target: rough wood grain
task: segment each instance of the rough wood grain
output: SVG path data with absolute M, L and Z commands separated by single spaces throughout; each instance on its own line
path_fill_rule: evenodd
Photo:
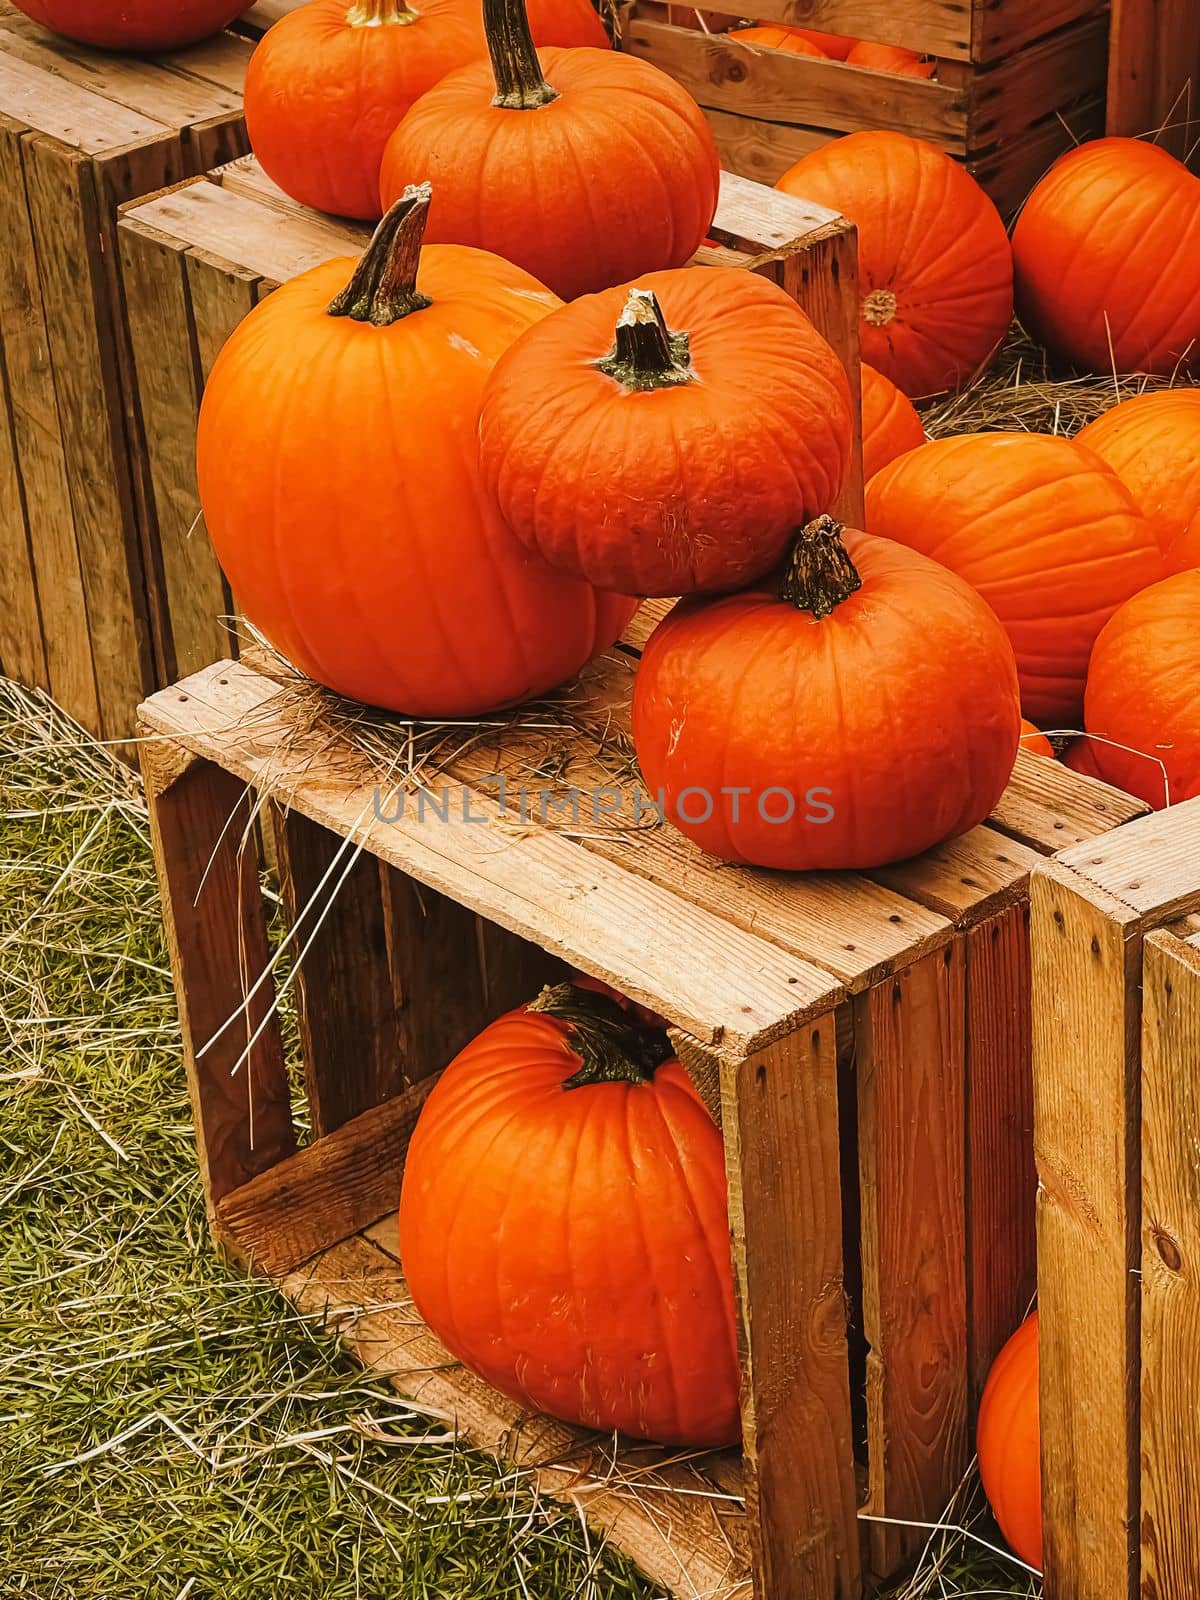
M 1042 854 L 1052 854 L 1091 840 L 1149 812 L 1144 803 L 1120 790 L 1074 772 L 1060 763 L 1020 750 L 1008 787 L 989 818 L 990 825 Z
M 1061 863 L 1129 908 L 1162 924 L 1200 907 L 1200 798 L 1134 820 L 1117 833 L 1085 842 L 1061 852 Z
M 747 1506 L 754 1545 L 758 1592 L 775 1600 L 849 1600 L 860 1593 L 860 1566 L 843 1284 L 836 1029 L 832 1013 L 745 1060 L 721 1058 L 721 1091 L 734 1262 L 740 1309 Z
M 1200 131 L 1200 10 L 1192 0 L 1112 0 L 1107 118 L 1107 131 L 1114 135 L 1137 137 L 1156 132 L 1155 141 L 1178 157 L 1195 156 L 1195 144 Z

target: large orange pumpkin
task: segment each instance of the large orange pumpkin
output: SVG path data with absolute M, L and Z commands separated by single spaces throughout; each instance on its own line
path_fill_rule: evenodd
M 1027 328 L 1047 347 L 1090 371 L 1171 372 L 1183 362 L 1200 364 L 1200 276 L 1193 267 L 1200 255 L 1200 181 L 1169 153 L 1149 143 L 1133 139 L 1113 138 L 1089 142 L 1061 158 L 1033 191 L 1020 216 L 1013 237 L 1018 311 Z
M 993 1364 L 981 1401 L 977 1431 L 979 1469 L 985 1492 L 1003 1535 L 1017 1555 L 1030 1566 L 1041 1570 L 1043 1555 L 1038 1380 L 1038 1317 L 1035 1311 L 1008 1341 Z
M 41 24 L 70 39 L 98 48 L 138 52 L 165 51 L 189 45 L 220 31 L 249 7 L 253 0 L 14 0 L 17 8 Z
M 725 37 L 753 47 L 766 48 L 821 59 L 827 54 L 801 30 L 785 26 L 755 26 L 746 28 L 730 30 Z
M 846 64 L 888 73 L 894 75 L 920 79 L 932 79 L 936 68 L 936 61 L 902 47 L 860 41 L 845 55 Z
M 687 262 L 706 237 L 716 206 L 719 181 L 718 155 L 704 115 L 686 91 L 651 63 L 625 54 L 582 50 L 533 51 L 523 0 L 484 0 L 484 18 L 491 60 L 455 72 L 413 106 L 387 143 L 380 188 L 386 205 L 410 182 L 432 180 L 435 194 L 428 239 L 480 246 L 522 266 L 567 299 Z
M 648 1029 L 609 997 L 562 984 L 489 1026 L 449 1066 L 425 1104 L 408 1150 L 400 1204 L 400 1247 L 406 1278 L 418 1310 L 456 1358 L 520 1404 L 586 1426 L 691 1447 L 727 1446 L 740 1438 L 737 1358 L 722 1139 L 663 1032 Z
M 702 848 L 726 860 L 789 870 L 870 868 L 912 856 L 983 821 L 1010 779 L 1018 746 L 1020 718 L 1013 653 L 996 618 L 976 593 L 947 570 L 898 544 L 844 529 L 824 516 L 801 531 L 780 584 L 713 600 L 682 600 L 651 635 L 634 685 L 633 730 L 640 770 L 675 825 Z
M 563 681 L 616 637 L 634 606 L 554 573 L 518 546 L 483 493 L 477 466 L 478 410 L 484 383 L 500 353 L 558 302 L 528 274 L 492 256 L 458 247 L 429 247 L 418 257 L 428 191 L 415 190 L 388 213 L 363 261 L 332 260 L 285 284 L 250 314 L 222 350 L 205 389 L 196 448 L 201 502 L 216 551 L 245 615 L 303 672 L 343 694 L 415 716 L 467 716 L 534 696 Z
M 868 484 L 866 518 L 870 532 L 904 542 L 941 562 L 974 586 L 992 606 L 1009 633 L 1020 669 L 1023 713 L 1040 726 L 1078 726 L 1089 654 L 1101 627 L 1124 600 L 1162 575 L 1162 561 L 1152 529 L 1117 476 L 1086 448 L 1062 437 L 997 432 L 936 440 L 895 460 Z
M 496 367 L 485 393 L 480 432 L 482 473 L 515 535 L 557 569 L 617 591 L 657 596 L 736 587 L 763 573 L 781 556 L 794 525 L 829 507 L 849 470 L 852 402 L 840 360 L 788 295 L 776 285 L 744 270 L 708 268 L 647 274 L 631 292 L 622 287 L 576 301 L 529 331 Z
M 1077 434 L 1078 441 L 1095 452 L 1117 473 L 1154 527 L 1169 570 L 1174 571 L 1200 566 L 1200 540 L 1189 535 L 1193 526 L 1200 535 L 1200 478 L 1200 389 L 1182 388 L 1138 395 L 1113 407 Z
M 291 197 L 325 212 L 368 220 L 380 217 L 379 174 L 385 144 L 407 109 L 449 72 L 483 56 L 486 49 L 477 0 L 421 0 L 412 8 L 403 0 L 312 0 L 276 22 L 254 51 L 245 83 L 245 111 L 252 147 L 266 171 Z M 530 0 L 533 37 L 545 44 L 607 47 L 607 36 L 589 0 Z
M 1087 678 L 1085 725 L 1090 734 L 1103 736 L 1092 741 L 1094 761 L 1103 779 L 1159 808 L 1200 795 L 1200 571 L 1190 570 L 1173 575 L 1132 597 L 1110 619 L 1096 641 Z
M 1006 231 L 995 206 L 962 166 L 930 145 L 897 132 L 862 132 L 830 142 L 804 158 L 781 177 L 775 187 L 844 213 L 858 225 L 862 358 L 914 398 L 936 394 L 967 380 L 988 358 L 1006 331 L 1012 315 L 1012 259 Z
M 926 435 L 920 417 L 907 397 L 886 376 L 864 363 L 862 367 L 862 419 L 864 475 L 867 480 L 898 456 L 925 443 Z

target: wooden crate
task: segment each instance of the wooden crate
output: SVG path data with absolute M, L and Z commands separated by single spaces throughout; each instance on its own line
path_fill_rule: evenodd
M 1047 1583 L 1053 1600 L 1194 1600 L 1200 1576 L 1200 1166 L 1200 799 L 1131 824 L 1108 839 L 1073 847 L 1033 874 L 1032 900 L 1040 1321 L 1040 1375 Z
M 621 14 L 622 48 L 654 62 L 683 84 L 705 109 L 725 164 L 735 171 L 771 184 L 793 163 L 836 136 L 864 129 L 893 129 L 925 139 L 964 162 L 1006 215 L 1018 207 L 1047 166 L 1073 142 L 1102 131 L 1107 64 L 1107 5 L 1101 0 L 878 0 L 756 0 L 754 16 L 906 47 L 938 57 L 935 81 L 914 80 L 740 43 L 723 37 L 742 14 L 638 0 Z
M 1191 159 L 1193 170 L 1200 172 L 1200 7 L 1191 0 L 1113 0 L 1106 130 L 1111 134 L 1134 137 L 1156 132 L 1156 142 L 1181 159 Z
M 211 173 L 208 179 L 125 209 L 119 228 L 121 258 L 158 543 L 163 651 L 175 677 L 228 655 L 232 643 L 222 618 L 231 612 L 231 599 L 201 524 L 194 468 L 194 436 L 203 382 L 224 341 L 252 307 L 279 283 L 332 257 L 361 252 L 370 230 L 302 208 L 283 194 L 251 156 Z M 723 247 L 700 251 L 698 264 L 743 266 L 775 278 L 799 301 L 842 355 L 858 392 L 857 267 L 853 229 L 835 214 L 726 175 L 712 232 Z M 861 444 L 856 440 L 853 476 L 840 504 L 841 513 L 854 522 L 862 512 Z
M 246 152 L 240 90 L 257 26 L 248 17 L 243 38 L 226 33 L 190 49 L 152 60 L 92 51 L 58 38 L 0 0 L 0 487 L 0 671 L 48 690 L 93 733 L 112 738 L 129 734 L 139 697 L 165 678 L 156 647 L 153 537 L 117 261 L 116 208 Z
M 1048 760 L 1023 755 L 990 823 L 917 859 L 868 874 L 786 875 L 718 864 L 667 826 L 631 834 L 628 795 L 616 824 L 541 824 L 542 801 L 517 802 L 517 785 L 550 759 L 583 791 L 614 782 L 602 752 L 626 723 L 632 671 L 660 602 L 638 616 L 623 643 L 572 686 L 575 727 L 538 733 L 515 724 L 488 746 L 459 751 L 422 775 L 447 817 L 394 814 L 380 770 L 292 683 L 247 662 L 212 665 L 142 707 L 143 762 L 211 1223 L 219 1245 L 337 1329 L 362 1361 L 453 1418 L 467 1440 L 527 1466 L 546 1492 L 571 1500 L 658 1582 L 683 1596 L 749 1600 L 751 1570 L 760 1600 L 853 1600 L 925 1537 L 886 1519 L 937 1520 L 968 1462 L 974 1402 L 995 1350 L 1023 1315 L 1035 1283 L 1027 917 L 1029 874 L 1048 851 L 1093 841 L 1141 806 Z M 723 1455 L 668 1465 L 653 1451 L 612 1442 L 525 1414 L 453 1364 L 412 1308 L 397 1259 L 393 1215 L 407 1138 L 435 1073 L 494 1015 L 531 995 L 565 963 L 602 979 L 669 1018 L 679 1051 L 724 1124 L 744 1375 L 744 1461 Z M 286 904 L 298 921 L 299 1014 L 314 1142 L 298 1149 L 267 965 L 267 942 L 249 821 L 254 792 L 271 806 Z M 506 811 L 496 774 L 510 777 Z

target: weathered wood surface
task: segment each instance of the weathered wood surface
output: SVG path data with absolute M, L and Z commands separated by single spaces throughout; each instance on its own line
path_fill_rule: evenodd
M 1191 0 L 1112 0 L 1107 115 L 1107 131 L 1114 135 L 1138 137 L 1153 134 L 1157 143 L 1181 159 L 1192 157 L 1194 171 L 1197 141 L 1200 137 L 1200 8 Z

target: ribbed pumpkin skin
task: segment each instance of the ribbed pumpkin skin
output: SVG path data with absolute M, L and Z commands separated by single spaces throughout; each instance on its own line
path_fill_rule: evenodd
M 1138 395 L 1113 407 L 1077 434 L 1078 442 L 1093 450 L 1116 472 L 1154 528 L 1170 572 L 1200 566 L 1200 539 L 1188 534 L 1195 518 L 1200 517 L 1200 390 L 1184 388 Z
M 1024 1562 L 1040 1570 L 1043 1558 L 1038 1381 L 1038 1317 L 1035 1311 L 1002 1348 L 990 1372 L 980 1406 L 977 1440 L 980 1475 L 991 1507 L 1007 1543 Z
M 347 18 L 351 0 L 313 0 L 275 23 L 254 51 L 245 83 L 246 119 L 253 149 L 268 175 L 293 198 L 324 212 L 370 221 L 380 217 L 380 169 L 386 142 L 409 107 L 448 73 L 484 56 L 486 49 L 479 7 L 475 0 L 419 0 L 415 22 L 357 26 Z M 588 0 L 531 0 L 529 9 L 534 38 L 555 45 L 607 47 L 607 36 Z
M 1139 797 L 1157 809 L 1200 795 L 1200 571 L 1191 570 L 1174 575 L 1134 596 L 1116 612 L 1097 639 L 1088 674 L 1085 707 L 1086 729 L 1117 744 L 1091 741 L 1096 766 L 1104 780 Z M 1118 747 L 1117 743 L 1146 754 L 1141 757 Z
M 1083 368 L 1099 372 L 1172 372 L 1190 346 L 1190 364 L 1197 364 L 1196 344 L 1200 339 L 1200 278 L 1191 266 L 1200 256 L 1200 181 L 1166 151 L 1141 140 L 1114 138 L 1087 143 L 1060 159 L 1030 195 L 1013 234 L 1018 313 L 1026 327 L 1046 346 Z
M 862 588 L 820 621 L 766 591 L 682 601 L 657 628 L 646 647 L 634 687 L 633 730 L 639 764 L 651 793 L 665 792 L 666 814 L 687 837 L 721 859 L 789 870 L 869 868 L 907 858 L 981 823 L 1004 791 L 1015 763 L 1020 719 L 1013 654 L 995 617 L 964 582 L 902 546 L 847 529 L 844 542 L 863 580 Z M 787 797 L 764 795 L 781 787 L 794 799 L 794 816 L 785 821 Z M 750 792 L 739 799 L 721 792 L 738 786 Z
M 730 30 L 725 37 L 756 47 L 773 49 L 820 59 L 826 58 L 826 53 L 800 30 L 784 26 L 758 26 L 749 28 Z
M 629 291 L 619 288 L 577 300 L 540 324 L 499 362 L 486 388 L 479 432 L 482 475 L 514 534 L 555 568 L 619 592 L 658 596 L 736 587 L 760 575 L 779 558 L 794 527 L 829 507 L 849 471 L 851 398 L 842 363 L 787 294 L 766 279 L 739 269 L 705 268 L 641 275 L 636 285 L 656 296 L 669 329 L 688 334 L 693 382 L 647 391 L 629 390 L 593 364 L 609 354 Z
M 1023 719 L 1021 723 L 1020 746 L 1023 751 L 1052 759 L 1054 755 L 1053 748 L 1048 738 L 1032 723 Z
M 539 50 L 543 72 L 559 98 L 533 112 L 494 107 L 495 83 L 487 62 L 453 73 L 414 105 L 386 145 L 380 186 L 385 208 L 411 183 L 430 181 L 435 192 L 426 239 L 475 245 L 518 263 L 567 300 L 658 270 L 684 265 L 703 242 L 715 212 L 720 169 L 713 139 L 702 112 L 686 91 L 650 63 L 614 51 Z
M 605 1083 L 563 1090 L 580 1063 L 558 1020 L 515 1010 L 488 1027 L 450 1065 L 425 1104 L 407 1154 L 400 1208 L 400 1246 L 406 1278 L 420 1314 L 459 1360 L 522 1405 L 589 1427 L 694 1447 L 727 1446 L 740 1438 L 736 1344 L 722 1139 L 678 1061 L 659 1066 L 651 1084 Z
M 864 475 L 868 480 L 896 457 L 925 443 L 926 435 L 922 422 L 911 402 L 888 378 L 865 363 L 862 367 L 862 407 Z
M 331 261 L 287 283 L 255 309 L 224 346 L 205 389 L 196 448 L 201 500 L 213 545 L 245 613 L 300 670 L 344 695 L 416 716 L 466 716 L 529 698 L 566 679 L 617 636 L 635 605 L 555 574 L 527 555 L 502 525 L 479 482 L 476 439 L 481 391 L 496 359 L 518 335 L 557 305 L 553 297 L 525 273 L 491 256 L 455 247 L 426 247 L 416 284 L 434 303 L 386 329 L 325 315 L 325 308 L 352 275 L 354 260 Z
M 932 79 L 936 64 L 933 60 L 923 60 L 919 54 L 901 47 L 860 41 L 844 57 L 846 64 L 906 77 L 921 79 Z
M 1089 450 L 1064 438 L 1026 434 L 989 433 L 933 441 L 889 464 L 868 485 L 866 522 L 871 533 L 900 540 L 950 567 L 981 593 L 1004 623 L 1017 656 L 1024 714 L 1039 726 L 1079 727 L 1088 658 L 1100 628 L 1129 596 L 1162 576 L 1162 560 L 1153 531 L 1118 478 Z
M 189 45 L 220 31 L 248 9 L 253 0 L 13 0 L 18 9 L 36 21 L 67 38 L 101 49 L 141 52 L 168 50 Z
M 991 354 L 1009 326 L 1012 312 L 1012 256 L 1004 226 L 991 200 L 958 163 L 926 143 L 896 132 L 862 132 L 832 141 L 801 160 L 779 179 L 775 187 L 842 212 L 858 225 L 862 358 L 914 399 L 939 393 L 970 377 Z

